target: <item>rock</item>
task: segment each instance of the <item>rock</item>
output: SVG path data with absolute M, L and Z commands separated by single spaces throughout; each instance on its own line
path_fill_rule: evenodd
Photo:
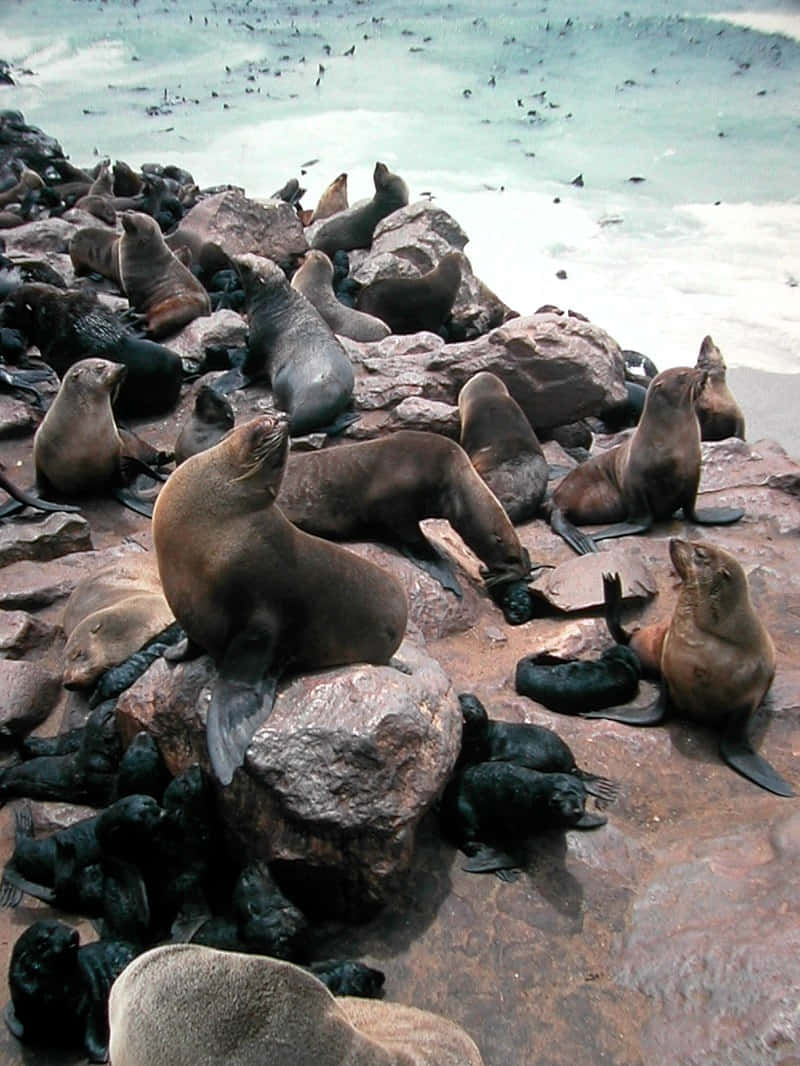
M 0 614 L 0 659 L 20 659 L 34 649 L 40 651 L 49 646 L 55 638 L 57 627 L 48 624 L 23 611 L 3 610 Z
M 604 605 L 603 574 L 618 572 L 622 578 L 623 598 L 635 597 L 648 599 L 654 596 L 658 590 L 653 574 L 638 554 L 634 551 L 611 549 L 592 554 L 574 557 L 552 569 L 541 570 L 530 586 L 553 606 L 567 613 Z
M 6 393 L 0 396 L 0 440 L 32 435 L 41 421 L 41 417 L 32 406 L 21 400 L 14 399 L 11 395 Z
M 41 513 L 35 518 L 26 517 L 4 521 L 0 526 L 0 567 L 25 560 L 42 562 L 58 558 L 71 553 L 87 551 L 92 548 L 90 527 L 86 519 L 79 514 L 63 512 Z
M 0 167 L 4 167 L 14 159 L 20 159 L 33 170 L 42 171 L 53 158 L 64 158 L 60 143 L 37 127 L 27 125 L 23 117 L 21 122 L 14 118 L 10 112 L 6 112 L 0 119 Z
M 32 815 L 35 836 L 52 834 L 98 814 L 98 810 L 91 807 L 75 804 L 52 801 L 29 801 Z
M 230 829 L 253 857 L 268 858 L 281 882 L 300 905 L 361 918 L 388 898 L 393 882 L 411 861 L 416 825 L 440 791 L 453 766 L 460 745 L 461 717 L 449 680 L 436 662 L 406 640 L 395 657 L 409 673 L 390 667 L 359 665 L 298 676 L 281 686 L 272 714 L 252 739 L 244 766 L 221 796 L 223 815 Z M 143 727 L 155 736 L 173 774 L 197 760 L 208 767 L 205 739 L 205 716 L 214 674 L 212 661 L 208 657 L 170 667 L 161 659 L 119 699 L 117 714 L 125 741 Z
M 250 252 L 272 259 L 285 269 L 290 269 L 297 265 L 297 261 L 308 249 L 302 226 L 292 206 L 282 201 L 255 202 L 234 189 L 201 200 L 182 219 L 177 229 L 166 241 L 171 248 L 182 245 L 190 247 L 195 261 L 206 271 L 213 272 L 229 265 L 227 258 Z
M 20 736 L 28 733 L 46 718 L 57 702 L 61 690 L 60 679 L 33 662 L 2 659 L 0 663 L 0 691 L 2 695 L 0 702 L 0 734 Z
M 240 314 L 230 309 L 220 309 L 208 315 L 194 320 L 178 333 L 169 339 L 169 347 L 181 356 L 196 359 L 202 358 L 206 348 L 213 346 L 229 348 L 238 348 L 246 346 L 248 334 L 247 324 Z
M 104 550 L 78 552 L 44 563 L 25 561 L 12 564 L 4 569 L 2 585 L 0 589 L 0 608 L 8 610 L 37 610 L 69 596 L 76 584 L 96 569 L 127 558 L 136 553 L 140 553 L 145 550 L 132 540 Z
M 76 230 L 74 225 L 59 217 L 48 217 L 24 224 L 4 233 L 8 252 L 42 253 L 67 253 L 69 242 Z
M 384 341 L 362 344 L 341 338 L 356 370 L 355 400 L 358 410 L 392 409 L 411 395 L 456 406 L 459 389 L 473 374 L 487 369 L 501 378 L 536 430 L 571 423 L 624 397 L 624 369 L 619 347 L 608 334 L 590 323 L 571 317 L 543 314 L 513 319 L 477 340 L 448 345 L 432 333 L 387 337 Z

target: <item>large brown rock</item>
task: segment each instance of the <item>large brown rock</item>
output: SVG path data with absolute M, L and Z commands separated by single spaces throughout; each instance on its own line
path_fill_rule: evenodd
M 395 661 L 403 667 L 360 665 L 298 676 L 281 687 L 272 713 L 253 738 L 244 765 L 221 795 L 222 812 L 231 832 L 251 855 L 271 860 L 281 877 L 308 906 L 340 915 L 362 916 L 386 900 L 394 882 L 411 860 L 417 823 L 441 790 L 456 760 L 461 734 L 461 715 L 448 677 L 435 661 L 406 639 Z M 204 721 L 215 673 L 211 660 L 207 657 L 173 667 L 160 660 L 118 701 L 117 716 L 125 738 L 144 728 L 155 736 L 173 773 L 196 761 L 208 766 Z
M 6 521 L 0 524 L 0 567 L 25 560 L 45 562 L 71 553 L 90 550 L 92 546 L 89 522 L 79 514 L 63 512 L 40 513 L 37 517 Z
M 60 679 L 34 662 L 1 659 L 0 664 L 0 734 L 24 735 L 44 721 L 57 702 L 60 692 Z
M 72 223 L 57 217 L 48 217 L 27 223 L 3 233 L 8 252 L 21 251 L 35 253 L 67 253 L 69 241 L 77 230 Z

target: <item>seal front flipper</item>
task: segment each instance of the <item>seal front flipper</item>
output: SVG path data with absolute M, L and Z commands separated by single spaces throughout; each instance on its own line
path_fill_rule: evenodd
M 693 523 L 703 525 L 728 525 L 736 523 L 744 516 L 745 512 L 742 508 L 705 508 L 701 510 L 684 506 L 682 510 L 686 520 Z
M 462 598 L 463 591 L 453 571 L 450 561 L 443 556 L 428 541 L 423 542 L 415 540 L 414 545 L 404 544 L 399 547 L 400 552 L 411 562 L 427 573 L 445 589 L 453 592 L 458 598 Z
M 572 824 L 569 828 L 575 829 L 588 830 L 600 827 L 608 823 L 605 816 L 585 811 L 578 821 Z
M 519 859 L 515 858 L 509 854 L 481 843 L 461 868 L 467 872 L 478 873 L 487 873 L 517 870 L 520 864 Z M 466 851 L 471 846 L 467 844 L 462 850 Z
M 746 736 L 745 730 L 750 708 L 744 714 L 736 716 L 720 739 L 719 749 L 722 757 L 726 763 L 743 776 L 766 790 L 780 796 L 791 797 L 796 795 L 790 784 L 782 778 L 770 764 L 753 750 Z
M 613 803 L 617 798 L 619 791 L 619 785 L 614 781 L 580 770 L 575 770 L 575 774 L 583 783 L 587 793 L 602 801 L 603 804 Z
M 665 687 L 662 685 L 659 695 L 651 704 L 643 708 L 610 707 L 606 709 L 582 713 L 580 716 L 584 718 L 595 718 L 612 720 L 632 725 L 643 726 L 659 724 L 667 717 L 669 709 L 668 700 Z
M 630 643 L 631 636 L 624 628 L 621 623 L 622 591 L 622 583 L 619 573 L 603 573 L 604 606 L 605 620 L 610 634 L 617 643 L 626 646 Z
M 236 769 L 242 765 L 247 748 L 254 733 L 272 711 L 281 669 L 273 666 L 274 642 L 262 632 L 243 630 L 231 640 L 219 665 L 219 675 L 215 684 L 207 719 L 207 742 L 210 760 L 215 774 L 223 785 L 230 784 Z
M 554 505 L 550 508 L 550 526 L 570 547 L 580 555 L 584 555 L 594 553 L 598 550 L 593 538 L 579 529 L 567 519 L 561 509 Z

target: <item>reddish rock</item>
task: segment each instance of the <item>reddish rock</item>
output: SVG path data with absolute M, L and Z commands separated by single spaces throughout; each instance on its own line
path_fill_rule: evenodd
M 23 611 L 3 610 L 0 613 L 0 659 L 20 659 L 33 650 L 42 651 L 52 643 L 58 628 L 48 624 Z
M 61 690 L 60 679 L 33 662 L 2 659 L 0 663 L 0 691 L 2 695 L 0 702 L 0 734 L 25 735 L 47 718 L 57 701 Z
M 92 546 L 89 522 L 79 514 L 65 512 L 39 513 L 33 518 L 28 510 L 25 517 L 4 521 L 0 526 L 0 567 L 26 560 L 42 562 L 58 558 L 71 553 L 90 550 Z
M 0 609 L 37 610 L 69 596 L 76 584 L 95 570 L 144 550 L 139 545 L 132 542 L 101 550 L 75 553 L 46 563 L 20 562 L 9 565 L 3 572 L 3 581 L 0 587 Z

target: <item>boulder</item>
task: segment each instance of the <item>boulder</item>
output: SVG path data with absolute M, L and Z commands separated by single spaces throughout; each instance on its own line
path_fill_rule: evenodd
M 55 638 L 57 628 L 23 611 L 3 610 L 0 614 L 0 659 L 21 659 L 34 649 L 41 652 L 51 644 Z
M 169 348 L 181 356 L 201 360 L 206 349 L 211 346 L 230 348 L 244 347 L 247 343 L 248 331 L 247 324 L 241 315 L 231 309 L 220 309 L 208 315 L 195 319 L 169 340 Z
M 90 526 L 86 519 L 77 513 L 54 512 L 38 514 L 35 518 L 29 517 L 7 520 L 0 524 L 0 567 L 25 560 L 44 562 L 75 552 L 82 552 L 92 549 Z
M 47 217 L 25 224 L 3 233 L 8 252 L 55 253 L 66 254 L 70 240 L 76 231 L 76 226 L 58 217 Z
M 19 112 L 6 112 L 0 119 L 0 167 L 4 167 L 14 159 L 20 159 L 28 166 L 38 171 L 43 170 L 53 158 L 63 158 L 63 151 L 58 141 L 46 134 L 38 127 L 27 125 Z
M 60 679 L 36 663 L 6 659 L 0 659 L 0 691 L 2 695 L 0 702 L 0 734 L 19 736 L 27 734 L 47 717 L 57 702 L 61 690 Z

